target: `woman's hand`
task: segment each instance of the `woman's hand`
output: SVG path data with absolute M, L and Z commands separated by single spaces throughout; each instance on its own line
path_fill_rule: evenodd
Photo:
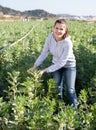
M 36 65 L 34 65 L 34 66 L 26 71 L 29 73 L 30 73 L 34 70 L 36 69 Z
M 46 71 L 46 69 L 42 69 L 44 70 L 40 70 L 37 75 L 41 77 Z M 33 66 L 33 67 L 27 70 L 28 73 L 32 73 L 32 71 L 36 69 L 36 65 Z
M 40 70 L 38 74 L 38 76 L 42 76 L 46 71 L 46 69 L 42 69 L 44 70 Z

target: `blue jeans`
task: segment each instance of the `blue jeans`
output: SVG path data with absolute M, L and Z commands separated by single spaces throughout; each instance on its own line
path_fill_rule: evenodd
M 76 67 L 73 67 L 65 68 L 64 67 L 54 72 L 52 72 L 53 77 L 55 80 L 57 87 L 58 85 L 59 95 L 62 100 L 63 98 L 63 83 L 65 79 L 66 88 L 69 98 L 70 104 L 74 106 L 75 107 L 77 107 L 77 98 L 75 88 L 76 73 Z

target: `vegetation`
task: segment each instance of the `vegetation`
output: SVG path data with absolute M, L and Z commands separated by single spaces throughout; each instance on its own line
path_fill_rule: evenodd
M 40 53 L 43 47 L 46 37 L 52 30 L 54 20 L 47 20 L 40 22 L 41 21 L 13 22 L 1 22 L 0 25 L 0 55 L 0 130 L 60 130 L 95 130 L 96 128 L 96 68 L 96 23 L 92 23 L 76 21 L 67 21 L 70 29 L 70 33 L 74 46 L 74 52 L 76 57 L 77 65 L 77 70 L 76 89 L 78 97 L 78 109 L 74 109 L 73 107 L 68 104 L 68 98 L 64 90 L 64 101 L 58 100 L 58 92 L 54 83 L 54 81 L 50 75 L 51 74 L 45 74 L 41 77 L 38 77 L 38 70 L 34 71 L 31 75 L 27 73 L 27 69 L 31 67 L 36 59 Z M 37 25 L 29 35 L 24 39 L 19 42 L 13 46 L 10 45 L 28 33 L 35 25 Z M 50 55 L 38 69 L 40 69 L 49 65 L 51 61 L 51 57 Z M 8 45 L 10 46 L 6 50 L 2 51 L 1 50 Z

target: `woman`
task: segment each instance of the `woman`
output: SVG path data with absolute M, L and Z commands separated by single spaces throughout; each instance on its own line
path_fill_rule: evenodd
M 60 98 L 63 99 L 63 81 L 65 78 L 66 88 L 68 93 L 70 104 L 74 106 L 75 108 L 77 105 L 77 98 L 75 89 L 76 71 L 76 62 L 75 57 L 73 53 L 73 45 L 71 40 L 70 37 L 66 21 L 63 19 L 59 19 L 55 21 L 53 31 L 51 34 L 49 34 L 45 42 L 45 44 L 43 50 L 38 58 L 34 64 L 35 65 L 26 72 L 30 73 L 31 72 L 39 66 L 47 57 L 49 53 L 51 53 L 53 57 L 52 59 L 52 63 L 49 67 L 45 68 L 39 72 L 39 75 L 43 75 L 45 72 L 50 73 L 52 73 L 53 77 L 55 80 L 58 87 L 59 93 Z

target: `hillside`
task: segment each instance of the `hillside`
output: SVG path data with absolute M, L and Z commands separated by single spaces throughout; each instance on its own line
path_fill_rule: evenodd
M 55 17 L 56 15 L 49 13 L 46 11 L 40 9 L 32 10 L 25 11 L 23 12 L 12 9 L 5 7 L 4 7 L 0 5 L 0 13 L 4 15 L 8 15 L 17 16 L 28 16 L 41 17 L 46 17 L 44 18 L 48 17 L 46 18 L 51 17 Z
M 19 18 L 20 19 L 22 17 L 27 18 L 25 17 L 29 18 L 27 17 L 34 18 L 45 18 L 43 19 L 50 18 L 59 17 L 63 17 L 68 20 L 68 19 L 71 20 L 76 20 L 91 21 L 96 21 L 96 16 L 79 16 L 67 14 L 62 14 L 64 13 L 60 14 L 53 14 L 41 9 L 32 10 L 28 10 L 24 11 L 23 12 L 19 11 L 6 7 L 4 7 L 0 5 L 0 19 L 5 19 L 9 17 L 14 18 Z
M 0 5 L 0 13 L 3 13 L 5 15 L 11 15 L 15 16 L 23 14 L 19 11 L 16 11 L 16 10 L 5 7 L 4 7 Z
M 29 16 L 40 17 L 55 17 L 56 15 L 49 13 L 46 11 L 38 9 L 35 10 L 33 10 L 25 11 L 22 13 L 28 16 L 29 14 Z

